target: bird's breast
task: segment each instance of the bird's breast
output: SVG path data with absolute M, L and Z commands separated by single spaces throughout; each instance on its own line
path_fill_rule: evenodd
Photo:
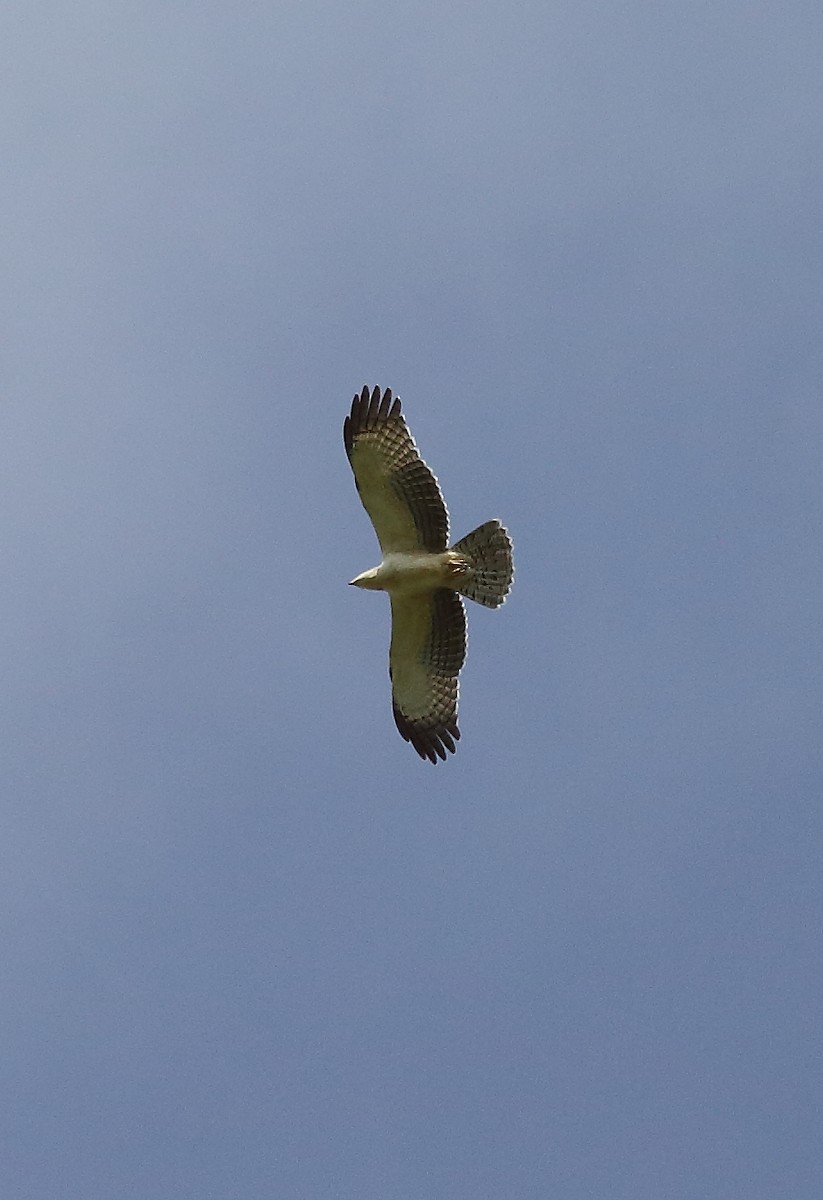
M 394 553 L 386 556 L 380 566 L 378 574 L 382 586 L 385 590 L 402 594 L 415 594 L 433 590 L 445 586 L 453 586 L 453 579 L 447 553 Z

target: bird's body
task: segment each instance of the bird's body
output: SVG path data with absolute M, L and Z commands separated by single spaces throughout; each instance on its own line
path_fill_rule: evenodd
M 394 717 L 400 733 L 422 757 L 434 762 L 452 752 L 460 735 L 457 723 L 458 676 L 466 653 L 466 618 L 460 593 L 488 607 L 498 607 L 506 598 L 513 574 L 510 537 L 499 521 L 488 521 L 452 547 L 448 547 L 448 515 L 436 479 L 420 457 L 401 414 L 400 401 L 389 391 L 365 389 L 353 399 L 351 412 L 344 424 L 344 441 L 361 499 L 374 525 L 383 554 L 382 563 L 351 580 L 356 587 L 389 592 L 392 610 L 390 661 Z
M 361 574 L 351 581 L 352 585 L 371 590 L 380 590 L 400 595 L 419 595 L 440 587 L 456 588 L 460 578 L 466 572 L 467 564 L 454 551 L 448 550 L 441 554 L 400 552 L 387 554 L 379 565 Z

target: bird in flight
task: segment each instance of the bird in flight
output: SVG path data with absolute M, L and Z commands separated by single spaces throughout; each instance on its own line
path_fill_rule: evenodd
M 344 442 L 359 495 L 375 529 L 383 557 L 381 564 L 353 578 L 351 585 L 390 593 L 392 624 L 389 664 L 394 716 L 399 733 L 421 757 L 434 763 L 454 752 L 460 735 L 457 722 L 458 676 L 466 655 L 466 617 L 461 595 L 493 609 L 503 604 L 513 579 L 512 542 L 500 520 L 489 520 L 449 548 L 449 517 L 436 478 L 420 456 L 401 412 L 401 403 L 389 389 L 365 388 L 354 398 L 343 428 Z

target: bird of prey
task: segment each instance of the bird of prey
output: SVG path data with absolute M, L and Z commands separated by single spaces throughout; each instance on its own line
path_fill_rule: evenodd
M 500 520 L 489 520 L 449 548 L 448 542 L 449 518 L 436 478 L 421 458 L 401 413 L 401 399 L 392 397 L 391 389 L 365 388 L 354 399 L 343 429 L 344 442 L 359 495 L 375 529 L 383 557 L 382 564 L 355 577 L 351 585 L 390 593 L 392 625 L 389 662 L 394 716 L 399 733 L 425 759 L 435 763 L 453 752 L 460 735 L 457 721 L 458 675 L 466 656 L 466 617 L 461 595 L 493 609 L 504 603 L 513 579 L 512 542 Z

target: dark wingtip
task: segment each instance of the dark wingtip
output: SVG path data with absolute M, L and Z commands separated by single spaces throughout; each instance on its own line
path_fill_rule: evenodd
M 368 389 L 364 386 L 361 393 L 355 394 L 353 398 L 349 415 L 345 418 L 343 428 L 344 444 L 347 452 L 350 456 L 352 451 L 356 434 L 362 428 L 364 407 L 368 407 L 369 397 Z
M 374 386 L 371 390 L 365 384 L 360 393 L 356 394 L 353 399 L 349 416 L 345 419 L 343 430 L 344 442 L 348 455 L 352 452 L 357 435 L 383 422 L 401 416 L 401 403 L 399 397 L 394 396 L 390 387 L 381 392 L 380 386 Z
M 436 729 L 421 727 L 410 721 L 393 703 L 393 713 L 398 731 L 405 741 L 409 742 L 420 757 L 435 764 L 439 761 L 446 761 L 448 753 L 454 754 L 456 750 L 455 742 L 460 739 L 460 732 L 456 723 Z

